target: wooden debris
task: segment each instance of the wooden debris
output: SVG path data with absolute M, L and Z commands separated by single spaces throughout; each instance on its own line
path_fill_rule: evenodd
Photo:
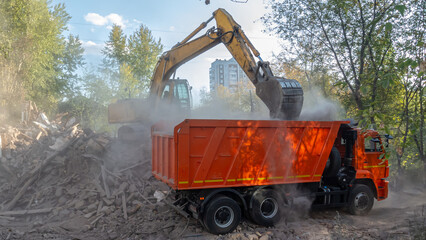
M 16 219 L 15 217 L 3 216 L 0 215 L 0 219 L 9 220 L 7 221 L 12 221 Z
M 127 207 L 125 194 L 123 191 L 122 196 L 122 204 L 124 219 L 127 220 L 128 218 L 127 211 Z
M 36 139 L 37 140 L 39 140 L 43 134 L 43 131 L 41 131 L 37 134 Z
M 21 215 L 38 214 L 47 213 L 51 212 L 54 208 L 46 208 L 42 209 L 26 210 L 8 211 L 0 212 L 0 215 L 3 216 L 16 216 Z
M 103 212 L 102 214 L 96 217 L 90 224 L 92 225 L 96 224 L 97 220 L 98 222 L 100 218 L 101 219 L 105 214 Z
M 144 163 L 140 163 L 136 164 L 132 166 L 122 169 L 118 172 L 122 173 L 123 172 L 131 169 L 142 165 Z
M 37 179 L 39 171 L 41 171 L 48 165 L 49 165 L 52 160 L 57 156 L 64 153 L 63 152 L 76 141 L 77 137 L 74 138 L 74 139 L 70 141 L 66 144 L 58 151 L 52 154 L 47 158 L 46 158 L 40 166 L 35 168 L 30 174 L 30 177 L 20 189 L 13 199 L 7 204 L 5 206 L 2 210 L 3 211 L 8 211 L 12 209 L 20 198 L 22 197 L 30 185 Z
M 21 137 L 29 141 L 34 141 L 32 140 L 34 139 L 29 136 L 23 133 L 21 133 L 17 136 L 20 137 Z
M 104 188 L 106 195 L 108 198 L 111 197 L 111 193 L 106 180 L 106 175 L 105 168 L 102 164 L 101 169 L 101 175 L 104 187 Z
M 83 229 L 85 225 L 91 226 L 87 229 L 93 229 L 97 226 L 106 231 L 111 229 L 124 222 L 132 224 L 136 221 L 164 221 L 164 214 L 173 214 L 166 205 L 161 205 L 162 215 L 157 216 L 154 212 L 160 207 L 152 196 L 154 192 L 162 183 L 147 177 L 151 172 L 149 154 L 145 154 L 150 148 L 148 139 L 146 145 L 128 145 L 114 139 L 105 134 L 96 133 L 89 129 L 82 130 L 77 121 L 69 121 L 64 117 L 53 117 L 54 121 L 47 122 L 34 118 L 18 127 L 1 126 L 4 154 L 0 166 L 0 203 L 0 224 L 35 224 L 35 226 L 53 221 L 66 220 L 75 227 L 69 229 Z M 117 238 L 112 234 L 108 233 L 109 238 Z

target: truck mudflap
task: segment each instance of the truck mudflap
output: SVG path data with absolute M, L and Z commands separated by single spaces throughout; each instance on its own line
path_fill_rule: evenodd
M 387 181 L 384 179 L 380 179 L 380 180 L 376 182 L 377 192 L 377 200 L 380 201 L 386 199 L 388 196 L 388 187 L 389 181 Z

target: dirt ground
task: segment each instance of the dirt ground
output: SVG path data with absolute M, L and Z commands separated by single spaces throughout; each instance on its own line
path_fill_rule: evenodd
M 151 155 L 149 138 L 134 144 L 126 144 L 103 134 L 97 134 L 88 129 L 83 130 L 71 119 L 59 118 L 54 121 L 47 121 L 40 118 L 38 123 L 22 126 L 0 126 L 3 152 L 0 163 L 0 240 L 7 239 L 236 239 L 247 240 L 288 239 L 426 239 L 426 190 L 408 183 L 402 192 L 390 192 L 389 198 L 376 203 L 368 216 L 353 216 L 340 209 L 316 210 L 310 211 L 303 201 L 294 203 L 291 214 L 287 212 L 278 226 L 269 228 L 261 227 L 245 220 L 230 234 L 218 236 L 207 233 L 197 221 L 191 218 L 187 219 L 177 213 L 162 201 L 158 201 L 162 194 L 167 194 L 169 190 L 167 186 L 152 177 L 150 163 Z
M 235 232 L 222 236 L 218 236 L 207 233 L 196 220 L 184 218 L 165 205 L 145 208 L 125 220 L 121 217 L 115 216 L 110 216 L 110 221 L 114 221 L 114 224 L 99 225 L 91 229 L 87 228 L 88 221 L 83 217 L 75 216 L 56 222 L 44 223 L 26 223 L 0 224 L 0 239 L 213 239 L 259 239 L 263 240 L 270 239 L 425 239 L 426 229 L 426 192 L 414 191 L 395 193 L 391 192 L 389 198 L 381 202 L 377 202 L 368 216 L 353 216 L 340 209 L 318 210 L 308 212 L 283 221 L 277 226 L 270 228 L 264 228 L 244 220 Z

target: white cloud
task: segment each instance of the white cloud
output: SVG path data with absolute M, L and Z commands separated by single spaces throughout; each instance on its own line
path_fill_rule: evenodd
M 104 17 L 96 13 L 88 13 L 84 18 L 86 21 L 98 26 L 102 26 L 107 24 L 108 22 L 108 20 Z
M 103 16 L 96 13 L 88 13 L 84 18 L 86 21 L 98 26 L 103 26 L 107 25 L 109 26 L 113 24 L 115 24 L 123 28 L 125 28 L 128 21 L 124 20 L 122 16 L 118 14 L 114 13 L 112 13 L 106 16 Z
M 171 31 L 175 31 L 175 26 L 170 26 L 169 29 Z
M 123 17 L 117 14 L 113 13 L 112 13 L 108 15 L 107 14 L 106 18 L 110 23 L 115 24 L 124 28 L 125 26 L 125 25 L 123 21 Z
M 81 43 L 83 48 L 85 49 L 85 54 L 88 55 L 101 55 L 101 51 L 104 47 L 104 44 L 98 44 L 92 41 L 84 41 L 80 40 Z

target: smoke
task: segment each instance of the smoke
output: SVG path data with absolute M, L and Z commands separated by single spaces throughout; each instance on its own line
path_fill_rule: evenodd
M 339 103 L 330 99 L 324 97 L 320 90 L 315 88 L 311 88 L 310 90 L 304 92 L 304 101 L 302 111 L 299 120 L 320 121 L 329 121 L 341 119 L 341 117 L 345 115 L 345 111 Z

